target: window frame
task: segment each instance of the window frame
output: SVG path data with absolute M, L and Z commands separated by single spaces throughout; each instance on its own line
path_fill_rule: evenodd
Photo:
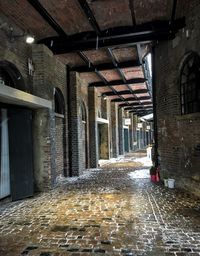
M 186 55 L 181 66 L 179 82 L 180 90 L 180 101 L 181 115 L 183 115 L 195 113 L 200 112 L 200 58 L 198 54 L 194 52 L 190 52 L 190 53 Z

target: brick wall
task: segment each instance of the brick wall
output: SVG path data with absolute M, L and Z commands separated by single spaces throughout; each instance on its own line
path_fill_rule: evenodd
M 53 134 L 54 141 L 58 144 L 51 144 L 51 156 L 52 166 L 51 170 L 54 184 L 56 182 L 56 178 L 61 172 L 61 167 L 62 169 L 62 175 L 69 175 L 69 171 L 68 164 L 69 163 L 68 156 L 68 128 L 66 120 L 68 119 L 67 112 L 67 88 L 66 73 L 66 69 L 65 65 L 58 60 L 52 53 L 48 48 L 42 45 L 33 45 L 32 50 L 32 56 L 35 69 L 33 80 L 33 93 L 38 96 L 52 101 L 54 109 L 54 88 L 59 88 L 63 95 L 65 108 L 65 112 L 63 128 L 62 132 L 64 136 L 57 138 L 58 131 L 56 131 L 56 123 L 54 111 L 53 112 L 54 118 L 54 122 L 50 129 L 53 129 L 49 132 Z M 60 159 L 61 156 L 58 155 L 57 152 L 64 152 L 63 157 L 65 159 Z M 62 168 L 61 164 L 62 162 L 64 165 Z M 63 143 L 60 142 L 63 141 Z
M 123 127 L 124 123 L 123 119 L 124 117 L 124 112 L 123 108 L 119 108 L 118 111 L 118 128 L 119 144 L 119 155 L 123 155 L 124 153 L 124 131 Z
M 5 24 L 0 31 L 0 35 L 1 39 L 0 44 L 0 61 L 8 61 L 15 65 L 21 74 L 25 85 L 23 90 L 37 96 L 44 98 L 53 102 L 54 98 L 54 87 L 58 87 L 62 92 L 65 99 L 65 105 L 67 101 L 66 78 L 65 65 L 60 62 L 45 46 L 39 45 L 29 45 L 25 43 L 23 37 L 15 38 L 11 38 L 9 27 L 13 26 L 13 32 L 15 35 L 24 33 L 20 29 L 2 14 L 1 15 L 0 20 L 1 24 Z M 37 109 L 33 111 L 33 142 L 34 164 L 34 173 L 36 190 L 44 190 L 50 187 L 54 184 L 56 177 L 56 169 L 55 164 L 56 154 L 55 141 L 55 136 L 56 132 L 54 111 Z M 67 144 L 68 128 L 65 123 L 65 137 L 66 145 L 64 149 L 62 147 L 60 150 L 65 152 L 65 171 L 67 174 L 68 158 L 68 146 Z M 34 71 L 34 75 L 30 76 L 28 72 L 28 58 L 33 59 Z M 67 104 L 65 110 L 67 114 Z M 66 113 L 65 119 L 67 119 L 67 115 Z
M 60 117 L 56 117 L 55 120 L 55 125 L 56 123 L 55 130 L 55 135 L 56 133 L 55 140 L 55 149 L 56 153 L 55 158 L 56 172 L 55 170 L 56 176 L 63 175 L 64 173 L 64 153 L 63 142 L 64 144 L 63 136 L 64 136 L 63 132 L 64 132 L 63 128 L 64 118 Z
M 156 93 L 157 115 L 158 137 L 158 152 L 161 157 L 161 161 L 162 173 L 167 173 L 165 174 L 176 179 L 176 185 L 188 190 L 200 196 L 200 173 L 199 175 L 200 161 L 198 155 L 198 147 L 200 139 L 199 124 L 199 114 L 194 114 L 181 116 L 180 105 L 180 92 L 178 80 L 180 72 L 180 66 L 185 54 L 190 51 L 194 51 L 200 54 L 199 39 L 200 41 L 200 21 L 199 17 L 200 9 L 200 5 L 199 1 L 191 0 L 193 1 L 179 1 L 178 10 L 178 16 L 186 16 L 186 27 L 178 33 L 176 38 L 172 41 L 160 43 L 155 47 L 155 79 Z M 186 34 L 187 30 L 189 35 L 187 38 Z

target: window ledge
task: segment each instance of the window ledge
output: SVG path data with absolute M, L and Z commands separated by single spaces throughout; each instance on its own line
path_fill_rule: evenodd
M 176 120 L 180 121 L 183 120 L 188 120 L 193 119 L 191 120 L 200 119 L 200 112 L 196 112 L 198 113 L 185 114 L 185 115 L 176 116 Z

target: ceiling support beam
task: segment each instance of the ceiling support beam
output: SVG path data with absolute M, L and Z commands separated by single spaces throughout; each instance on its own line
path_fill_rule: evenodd
M 78 0 L 79 4 L 85 15 L 88 19 L 89 22 L 96 33 L 97 35 L 101 35 L 101 31 L 99 26 L 94 16 L 92 11 L 89 6 L 86 0 Z
M 135 110 L 148 109 L 152 109 L 154 108 L 140 105 L 137 106 L 136 104 L 135 106 L 131 106 L 123 109 L 128 111 L 131 110 Z
M 114 70 L 118 68 L 123 69 L 131 67 L 140 67 L 140 64 L 138 60 L 130 60 L 132 61 L 128 61 L 122 62 L 117 64 L 117 68 L 113 63 L 104 63 L 96 65 L 93 65 L 93 67 L 85 66 L 79 66 L 71 68 L 71 71 L 75 71 L 80 73 L 89 72 L 95 72 L 95 69 L 99 70 L 97 71 L 110 70 Z
M 107 51 L 111 58 L 113 63 L 117 68 L 117 71 L 119 75 L 123 81 L 126 85 L 127 88 L 129 89 L 130 93 L 135 94 L 135 93 L 129 85 L 128 83 L 127 85 L 127 81 L 124 74 L 118 66 L 118 63 L 111 49 L 109 48 L 108 47 Z
M 122 101 L 121 99 L 113 99 L 110 101 L 115 102 L 119 102 L 119 103 L 124 101 L 125 102 L 129 101 L 133 102 L 137 102 L 143 100 L 149 100 L 152 98 L 149 96 L 145 96 L 143 97 L 138 97 L 140 98 L 132 97 L 126 98 Z
M 152 105 L 152 102 L 144 103 L 139 103 L 139 101 L 136 102 L 127 104 L 128 103 L 120 104 L 119 107 L 124 107 L 125 108 L 131 106 L 142 105 L 146 105 L 144 106 L 148 105 Z
M 131 12 L 132 21 L 133 27 L 136 23 L 136 22 L 134 10 L 134 0 L 129 0 L 129 8 Z
M 63 29 L 61 27 L 53 18 L 41 4 L 38 0 L 28 0 L 28 1 L 32 6 L 42 17 L 58 34 L 58 35 L 67 37 L 67 35 Z
M 113 89 L 111 85 L 108 85 L 108 82 L 102 75 L 98 70 L 95 70 L 95 72 L 99 77 L 99 78 L 103 81 L 99 83 L 101 83 L 105 86 L 109 87 L 112 91 L 113 94 L 119 96 L 119 97 L 123 102 L 124 98 L 120 95 L 118 95 L 116 90 L 114 88 Z M 92 66 L 94 68 L 92 63 L 91 63 L 87 57 L 83 52 L 79 52 L 78 54 L 83 60 L 86 64 Z
M 121 95 L 132 94 L 139 94 L 146 93 L 149 91 L 146 89 L 142 89 L 140 90 L 134 90 L 133 92 L 129 90 L 119 91 L 117 91 L 117 95 Z M 104 96 L 112 96 L 116 95 L 115 93 L 111 92 L 105 92 L 101 94 Z
M 177 4 L 177 0 L 173 0 L 172 14 L 171 17 L 171 25 L 175 20 L 176 10 Z
M 89 50 L 96 49 L 98 44 L 98 48 L 104 48 L 129 45 L 133 45 L 139 43 L 147 43 L 147 42 L 173 39 L 177 31 L 185 26 L 185 18 L 181 18 L 176 20 L 170 25 L 170 21 L 159 21 L 147 23 L 146 24 L 127 27 L 120 27 L 106 30 L 102 32 L 101 36 L 97 37 L 95 32 L 85 32 L 78 34 L 69 36 L 66 38 L 65 36 L 51 37 L 40 40 L 38 43 L 42 43 L 51 49 L 54 54 L 62 54 L 71 52 L 84 51 Z
M 111 81 L 106 84 L 102 82 L 97 82 L 91 83 L 90 82 L 89 87 L 99 87 L 114 86 L 123 85 L 130 84 L 134 84 L 143 83 L 147 81 L 146 79 L 142 78 L 135 78 L 128 80 L 125 82 L 122 81 L 124 80 L 115 80 Z
M 139 109 L 135 109 L 131 108 L 133 109 L 127 110 L 129 113 L 133 113 L 139 115 L 143 114 L 142 115 L 153 113 L 152 112 L 152 110 L 150 109 L 144 109 L 146 108 L 142 109 L 143 108 Z

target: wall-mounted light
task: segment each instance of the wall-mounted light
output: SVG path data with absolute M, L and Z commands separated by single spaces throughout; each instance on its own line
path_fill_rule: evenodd
M 13 27 L 10 27 L 9 30 L 10 31 L 9 35 L 11 42 L 13 42 L 19 38 L 23 38 L 27 44 L 32 44 L 35 40 L 33 36 L 34 35 L 32 35 L 28 32 L 24 32 L 24 33 L 17 35 L 19 34 L 14 34 L 14 30 Z
M 26 35 L 25 39 L 26 37 L 25 41 L 26 39 L 26 43 L 31 44 L 35 41 L 34 37 L 32 35 L 28 34 L 29 35 Z

